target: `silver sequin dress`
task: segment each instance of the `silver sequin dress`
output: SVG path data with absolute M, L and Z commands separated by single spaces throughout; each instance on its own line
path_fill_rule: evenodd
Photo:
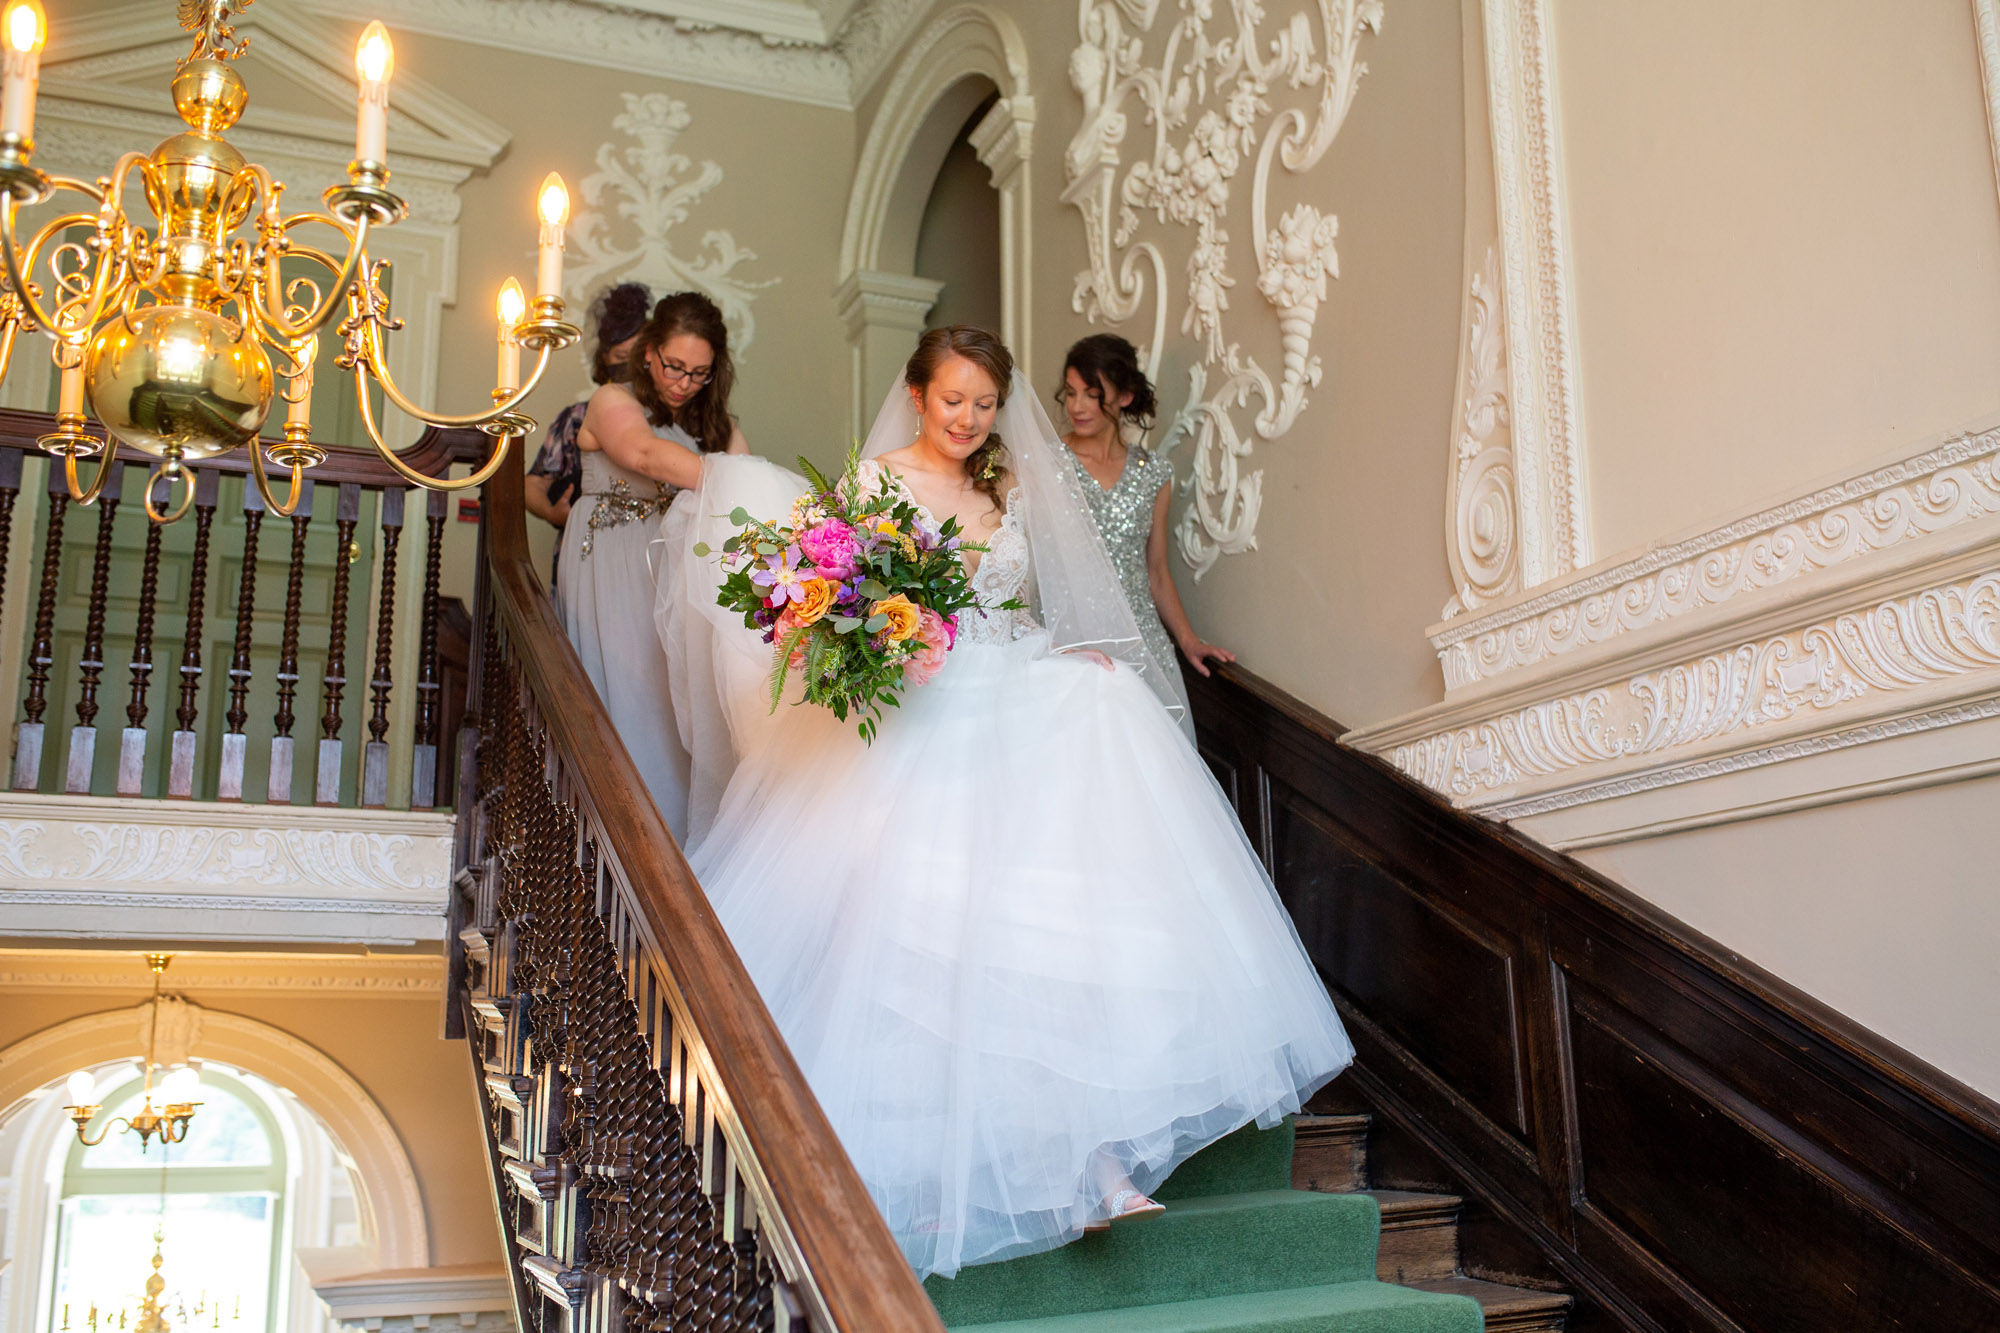
M 1071 459 L 1083 484 L 1083 491 L 1147 647 L 1164 669 L 1172 670 L 1176 661 L 1174 644 L 1160 619 L 1152 596 L 1146 553 L 1156 499 L 1161 487 L 1172 483 L 1171 464 L 1142 447 L 1129 447 L 1123 470 L 1116 484 L 1108 489 L 1101 485 L 1072 453 Z

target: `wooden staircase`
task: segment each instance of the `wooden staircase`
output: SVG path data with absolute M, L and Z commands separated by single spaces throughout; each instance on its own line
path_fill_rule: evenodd
M 1377 1201 L 1381 1217 L 1376 1276 L 1380 1281 L 1423 1290 L 1471 1297 L 1480 1304 L 1487 1333 L 1561 1333 L 1572 1301 L 1564 1293 L 1504 1284 L 1467 1275 L 1461 1268 L 1458 1230 L 1462 1199 L 1452 1194 L 1370 1188 L 1367 1146 L 1372 1120 L 1367 1114 L 1302 1115 L 1295 1120 L 1292 1185 L 1295 1189 L 1334 1193 L 1370 1193 Z

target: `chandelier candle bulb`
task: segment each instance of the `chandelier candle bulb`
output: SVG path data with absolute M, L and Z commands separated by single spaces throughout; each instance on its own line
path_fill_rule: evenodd
M 13 136 L 24 145 L 31 143 L 39 72 L 39 59 L 46 37 L 46 20 L 38 0 L 13 0 L 0 15 L 0 44 L 4 44 L 4 61 L 0 61 L 0 134 Z
M 67 1081 L 67 1089 L 71 1105 L 82 1106 L 89 1106 L 95 1089 L 95 1078 L 88 1070 L 80 1069 L 71 1074 Z
M 515 330 L 526 312 L 526 298 L 519 281 L 511 277 L 501 287 L 496 305 L 498 317 L 498 363 L 497 388 L 509 393 L 518 388 L 520 377 L 520 344 Z
M 561 175 L 552 171 L 545 179 L 538 192 L 538 210 L 542 225 L 540 230 L 536 292 L 540 298 L 560 298 L 565 227 L 570 209 L 569 194 Z
M 389 83 L 394 65 L 393 45 L 385 27 L 377 20 L 369 23 L 357 45 L 356 62 L 359 90 L 356 156 L 359 162 L 386 162 L 387 112 Z
M 80 348 L 71 363 L 60 367 L 58 417 L 81 417 L 84 410 L 85 382 L 84 358 Z

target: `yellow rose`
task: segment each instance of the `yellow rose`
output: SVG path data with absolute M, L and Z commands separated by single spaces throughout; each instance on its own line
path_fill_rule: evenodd
M 897 642 L 908 640 L 916 634 L 920 621 L 920 609 L 903 594 L 898 594 L 887 599 L 872 603 L 871 614 L 886 616 L 889 621 L 882 632 L 892 641 Z
M 823 617 L 832 606 L 836 595 L 836 586 L 824 579 L 815 577 L 804 580 L 800 583 L 792 598 L 792 605 L 797 623 L 802 626 L 814 624 Z

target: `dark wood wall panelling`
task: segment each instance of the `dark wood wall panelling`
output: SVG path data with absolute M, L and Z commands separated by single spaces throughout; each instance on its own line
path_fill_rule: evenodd
M 1481 1208 L 1527 1237 L 1588 1308 L 1631 1330 L 2000 1332 L 2000 1107 L 1584 868 L 1496 825 L 1460 814 L 1380 761 L 1339 746 L 1337 725 L 1247 672 L 1231 669 L 1208 682 L 1190 677 L 1201 750 L 1236 806 L 1335 997 L 1359 1051 L 1355 1068 L 1335 1085 L 1421 1144 Z

